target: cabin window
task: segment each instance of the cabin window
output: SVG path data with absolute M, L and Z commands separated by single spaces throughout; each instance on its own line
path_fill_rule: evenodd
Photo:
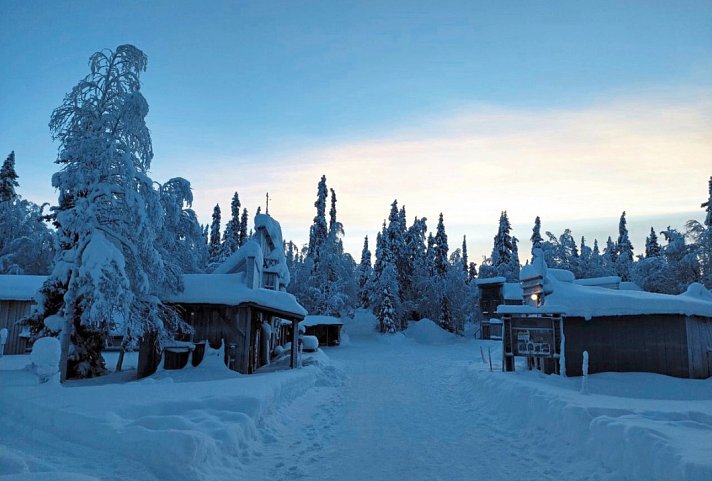
M 265 273 L 264 276 L 263 287 L 269 289 L 276 290 L 277 288 L 277 274 L 275 273 Z

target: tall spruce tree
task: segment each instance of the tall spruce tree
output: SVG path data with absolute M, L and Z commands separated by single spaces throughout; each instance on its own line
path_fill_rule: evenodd
M 437 277 L 444 278 L 447 274 L 449 265 L 448 260 L 448 251 L 449 251 L 447 235 L 445 229 L 443 217 L 443 213 L 440 213 L 434 240 L 434 272 Z
M 658 240 L 657 236 L 653 227 L 651 225 L 650 231 L 650 235 L 646 237 L 645 256 L 646 258 L 651 257 L 656 257 L 661 255 L 661 249 Z
M 248 232 L 247 227 L 248 229 L 248 212 L 246 208 L 243 209 L 240 219 L 238 239 L 238 247 L 242 247 L 249 238 Z
M 630 274 L 634 260 L 633 247 L 629 239 L 625 215 L 626 215 L 625 210 L 620 217 L 619 226 L 619 235 L 616 247 L 616 254 L 617 254 L 615 262 L 617 272 L 623 281 L 630 281 Z
M 240 246 L 240 212 L 241 204 L 238 193 L 235 192 L 231 201 L 231 216 L 225 225 L 223 236 L 221 258 L 225 259 L 234 253 Z
M 537 248 L 541 248 L 541 246 L 543 239 L 540 232 L 541 228 L 541 221 L 538 215 L 535 220 L 534 226 L 532 230 L 533 231 L 532 235 L 530 239 L 532 244 L 532 251 Z
M 463 236 L 462 251 L 462 264 L 464 272 L 467 278 L 468 274 L 469 264 L 468 255 L 467 251 L 466 236 Z
M 219 204 L 216 204 L 213 211 L 212 217 L 212 221 L 210 229 L 209 252 L 210 262 L 214 264 L 218 262 L 220 258 L 221 248 L 221 236 L 220 232 L 221 226 L 221 210 Z
M 326 206 L 328 194 L 326 183 L 326 177 L 324 174 L 318 184 L 317 193 L 317 198 L 314 205 L 316 207 L 317 213 L 313 220 L 313 223 L 310 229 L 308 256 L 314 260 L 315 268 L 318 263 L 320 250 L 327 238 L 328 234 L 328 227 L 326 219 Z
M 0 202 L 5 202 L 13 200 L 17 197 L 15 188 L 19 186 L 18 181 L 17 183 L 18 176 L 15 170 L 15 152 L 11 151 L 0 169 Z
M 371 253 L 368 244 L 368 236 L 365 236 L 359 267 L 359 303 L 361 307 L 366 308 L 370 307 L 369 296 L 369 282 L 372 276 Z

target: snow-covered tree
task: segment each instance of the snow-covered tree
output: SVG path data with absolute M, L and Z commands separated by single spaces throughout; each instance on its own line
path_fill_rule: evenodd
M 15 170 L 15 152 L 11 151 L 0 169 L 0 202 L 7 202 L 15 199 L 17 195 L 15 189 L 19 185 L 17 181 L 18 176 Z
M 443 214 L 440 213 L 434 240 L 434 272 L 436 276 L 442 278 L 446 277 L 449 266 L 448 261 L 448 241 L 443 219 Z
M 159 195 L 147 173 L 153 156 L 150 134 L 144 120 L 149 106 L 140 91 L 140 74 L 146 69 L 147 57 L 142 51 L 131 45 L 121 45 L 114 51 L 104 50 L 91 56 L 89 64 L 91 72 L 66 95 L 62 104 L 51 114 L 50 127 L 54 139 L 60 142 L 57 163 L 63 167 L 52 176 L 52 184 L 59 192 L 58 206 L 53 207 L 58 249 L 53 271 L 38 294 L 36 311 L 26 320 L 35 334 L 62 334 L 62 377 L 86 377 L 102 374 L 106 367 L 101 352 L 110 329 L 120 328 L 126 342 L 153 332 L 163 339 L 184 326 L 174 311 L 163 305 L 157 296 L 163 291 L 176 289 L 180 282 L 165 267 L 165 262 L 156 246 L 157 233 L 162 227 L 164 214 Z
M 49 273 L 53 259 L 54 251 L 53 235 L 44 222 L 42 208 L 18 195 L 15 188 L 19 186 L 14 166 L 15 162 L 14 151 L 8 157 L 0 171 L 0 274 L 14 274 L 45 275 Z
M 159 187 L 160 200 L 164 213 L 164 223 L 157 236 L 157 244 L 169 269 L 174 269 L 178 273 L 187 273 L 204 272 L 208 262 L 208 251 L 204 236 L 203 230 L 198 222 L 195 212 L 191 209 L 193 197 L 190 183 L 185 179 L 179 177 L 171 179 Z
M 364 243 L 361 255 L 361 259 L 358 270 L 359 272 L 359 305 L 364 308 L 368 308 L 370 304 L 369 301 L 369 290 L 368 292 L 369 282 L 372 274 L 371 255 L 368 244 L 368 236 L 365 236 Z
M 240 212 L 241 204 L 238 193 L 234 192 L 231 202 L 231 218 L 226 222 L 223 237 L 221 251 L 221 258 L 226 259 L 240 248 Z
M 219 204 L 216 204 L 213 210 L 211 226 L 210 227 L 209 250 L 209 256 L 211 265 L 215 265 L 220 262 L 221 258 L 221 210 Z
M 466 240 L 466 236 L 463 236 L 462 251 L 461 249 L 462 255 L 462 267 L 464 272 L 467 278 L 469 266 L 469 261 L 468 257 Z
M 396 328 L 395 312 L 392 303 L 393 295 L 390 291 L 389 287 L 385 287 L 381 296 L 382 300 L 377 316 L 379 323 L 380 331 L 384 333 L 395 333 L 397 329 Z
M 712 177 L 710 177 L 708 184 L 708 200 L 700 205 L 706 213 L 703 223 L 693 220 L 687 221 L 688 236 L 694 241 L 694 249 L 699 260 L 701 273 L 701 280 L 708 289 L 712 289 Z
M 511 226 L 506 211 L 502 211 L 500 217 L 499 222 L 498 233 L 494 238 L 494 242 L 491 257 L 484 262 L 480 268 L 480 277 L 486 277 L 503 276 L 510 282 L 518 282 L 519 266 L 518 255 L 516 259 L 513 258 L 514 244 L 511 234 Z
M 630 272 L 633 266 L 634 258 L 633 247 L 629 239 L 625 216 L 625 210 L 620 217 L 619 226 L 619 235 L 616 247 L 616 260 L 615 258 L 616 271 L 623 281 L 630 281 Z
M 537 248 L 541 248 L 541 244 L 543 240 L 540 232 L 541 228 L 541 221 L 539 216 L 536 216 L 535 223 L 533 229 L 532 228 L 533 233 L 530 239 L 532 246 L 532 250 Z
M 310 231 L 308 256 L 315 260 L 315 263 L 318 263 L 320 247 L 326 242 L 328 234 L 328 228 L 326 220 L 326 205 L 328 193 L 326 182 L 326 176 L 323 175 L 318 185 L 317 199 L 314 204 L 317 210 L 317 214 L 314 218 Z
M 248 212 L 246 208 L 243 208 L 242 214 L 240 218 L 239 230 L 238 239 L 238 246 L 242 247 L 249 238 L 247 229 L 248 223 Z
M 659 244 L 657 236 L 653 227 L 651 225 L 650 235 L 646 237 L 645 257 L 656 257 L 661 255 L 661 249 Z

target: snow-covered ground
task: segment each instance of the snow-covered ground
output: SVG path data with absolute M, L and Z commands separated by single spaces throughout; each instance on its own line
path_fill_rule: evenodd
M 220 480 L 225 479 L 456 480 L 474 479 L 601 480 L 712 480 L 712 380 L 691 381 L 650 374 L 600 374 L 589 377 L 588 394 L 579 393 L 581 379 L 542 375 L 532 372 L 500 373 L 499 343 L 451 336 L 425 320 L 411 326 L 405 335 L 380 335 L 373 332 L 373 319 L 362 313 L 346 323 L 343 344 L 307 358 L 303 369 L 242 376 L 225 369 L 216 355 L 205 365 L 180 371 L 161 371 L 144 381 L 107 383 L 108 379 L 66 385 L 37 385 L 33 374 L 22 370 L 22 357 L 6 356 L 0 360 L 0 479 L 142 479 Z M 492 350 L 494 373 L 481 358 Z

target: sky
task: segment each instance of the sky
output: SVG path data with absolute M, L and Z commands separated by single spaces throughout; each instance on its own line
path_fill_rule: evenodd
M 525 261 L 534 218 L 540 215 L 543 230 L 559 235 L 567 227 L 590 242 L 618 236 L 618 219 L 624 209 L 636 253 L 642 253 L 648 229 L 681 228 L 688 219 L 702 219 L 708 179 L 712 173 L 712 2 L 539 1 L 325 2 L 35 1 L 3 0 L 0 26 L 0 156 L 15 150 L 21 196 L 38 203 L 56 203 L 57 195 L 51 185 L 58 145 L 53 143 L 47 126 L 51 112 L 88 71 L 87 60 L 93 52 L 131 42 L 150 57 L 142 89 L 151 109 L 147 118 L 155 153 L 150 174 L 158 183 L 180 175 L 192 182 L 198 219 L 207 224 L 216 202 L 227 212 L 235 190 L 252 215 L 270 194 L 270 212 L 282 225 L 285 238 L 304 244 L 315 212 L 313 204 L 321 174 L 337 194 L 339 219 L 345 226 L 344 247 L 358 259 L 365 234 L 372 243 L 395 198 L 410 218 L 427 216 L 432 231 L 442 211 L 452 251 L 466 235 L 472 261 L 489 255 L 501 210 L 507 211 Z

